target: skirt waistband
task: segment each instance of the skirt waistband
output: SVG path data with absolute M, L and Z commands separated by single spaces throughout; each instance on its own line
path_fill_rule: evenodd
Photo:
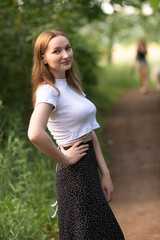
M 89 140 L 81 143 L 79 145 L 85 144 L 89 144 L 92 143 L 92 139 Z M 73 146 L 73 143 L 72 145 L 66 146 L 63 147 L 64 150 L 66 150 Z

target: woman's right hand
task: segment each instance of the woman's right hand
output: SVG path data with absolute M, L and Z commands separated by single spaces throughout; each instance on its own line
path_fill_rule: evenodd
M 73 145 L 73 146 L 66 150 L 61 146 L 60 149 L 61 147 L 61 152 L 67 157 L 68 161 L 66 164 L 66 165 L 70 166 L 76 163 L 83 157 L 86 155 L 89 148 L 89 145 L 88 144 L 84 144 L 80 145 L 83 141 L 79 141 L 74 144 Z

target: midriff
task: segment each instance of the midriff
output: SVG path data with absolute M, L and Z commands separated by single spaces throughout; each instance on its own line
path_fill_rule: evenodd
M 83 139 L 83 137 L 78 140 L 77 140 L 74 142 L 62 145 L 60 146 L 64 147 L 71 146 L 80 141 L 85 142 L 89 141 L 93 138 L 91 138 L 91 134 L 87 135 L 85 138 L 85 135 Z

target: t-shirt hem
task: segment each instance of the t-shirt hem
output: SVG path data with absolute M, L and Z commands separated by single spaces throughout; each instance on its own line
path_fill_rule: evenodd
M 81 136 L 73 139 L 71 141 L 71 139 L 67 141 L 60 141 L 60 142 L 55 139 L 58 146 L 59 146 L 72 143 L 76 141 L 79 141 L 84 139 L 82 138 L 81 140 L 81 137 L 86 136 L 91 133 L 91 131 L 95 130 L 96 129 L 100 128 L 100 125 L 97 125 L 95 126 L 89 131 L 81 133 Z

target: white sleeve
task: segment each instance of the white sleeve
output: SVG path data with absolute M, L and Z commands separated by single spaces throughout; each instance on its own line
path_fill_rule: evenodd
M 54 106 L 53 112 L 54 111 L 55 111 L 57 105 L 58 97 L 58 93 L 56 89 L 50 85 L 49 84 L 45 84 L 40 86 L 39 86 L 36 92 L 36 102 L 35 107 L 40 103 L 45 102 L 43 103 L 48 103 Z

